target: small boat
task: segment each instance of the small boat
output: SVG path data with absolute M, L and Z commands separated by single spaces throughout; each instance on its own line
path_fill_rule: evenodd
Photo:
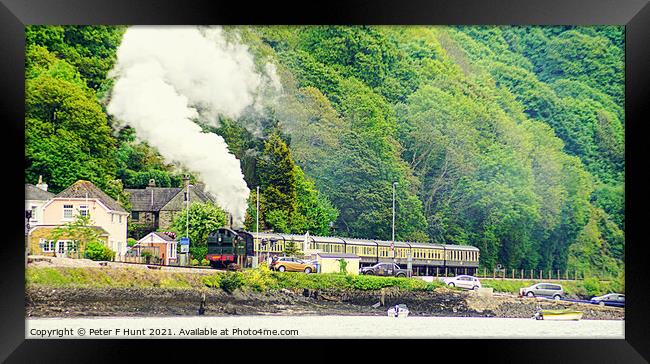
M 404 304 L 400 304 L 392 307 L 388 309 L 387 313 L 389 317 L 402 317 L 404 318 L 408 316 L 409 312 L 408 307 Z
M 574 310 L 564 309 L 559 310 L 540 310 L 535 314 L 534 318 L 538 320 L 579 320 L 583 317 L 583 312 Z

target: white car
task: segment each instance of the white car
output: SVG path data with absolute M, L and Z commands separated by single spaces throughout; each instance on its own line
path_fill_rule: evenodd
M 474 290 L 482 287 L 480 282 L 478 278 L 472 276 L 466 275 L 458 275 L 458 276 L 445 279 L 444 282 L 448 285 L 452 287 L 456 287 L 470 289 Z

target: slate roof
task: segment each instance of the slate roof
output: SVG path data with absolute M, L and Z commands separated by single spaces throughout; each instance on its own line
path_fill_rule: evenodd
M 97 199 L 100 201 L 111 210 L 121 212 L 127 212 L 120 204 L 105 193 L 91 182 L 83 180 L 79 180 L 55 196 L 55 198 L 82 198 Z
M 132 211 L 137 211 L 158 212 L 171 200 L 179 193 L 183 190 L 183 188 L 177 187 L 147 187 L 144 189 L 126 189 L 124 190 L 130 194 L 130 200 L 132 207 Z M 209 201 L 214 203 L 214 199 L 211 196 L 195 186 L 190 186 L 193 192 L 202 199 L 203 202 Z
M 358 255 L 346 253 L 317 253 L 317 255 L 323 258 L 344 258 L 357 259 L 361 259 Z
M 176 187 L 171 188 L 163 187 L 148 187 L 144 189 L 126 189 L 124 190 L 130 194 L 130 200 L 132 207 L 132 211 L 158 211 L 183 189 Z
M 41 200 L 45 201 L 54 198 L 55 194 L 43 190 L 31 184 L 25 184 L 25 200 Z
M 170 241 L 171 242 L 176 241 L 173 239 L 168 235 L 162 232 L 153 232 L 153 234 L 154 234 L 162 239 L 166 241 Z

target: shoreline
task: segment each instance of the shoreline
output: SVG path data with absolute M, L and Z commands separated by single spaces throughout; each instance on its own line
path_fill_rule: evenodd
M 30 263 L 27 269 L 25 296 L 26 318 L 53 317 L 181 317 L 198 315 L 201 308 L 205 317 L 244 316 L 248 315 L 267 316 L 327 315 L 348 316 L 385 316 L 388 307 L 398 304 L 406 304 L 412 317 L 475 317 L 530 318 L 540 309 L 570 309 L 583 311 L 585 320 L 625 320 L 624 308 L 606 307 L 583 303 L 519 297 L 513 294 L 469 291 L 450 288 L 439 282 L 425 282 L 421 279 L 357 276 L 330 274 L 277 273 L 262 269 L 234 273 L 207 271 L 168 271 L 152 270 L 145 267 L 127 267 L 111 263 L 106 267 L 93 266 L 97 262 L 87 261 L 63 261 L 56 264 L 83 264 L 83 267 L 58 266 L 43 262 Z
M 61 318 L 122 316 L 127 317 L 168 317 L 197 316 L 203 300 L 204 316 L 209 317 L 238 316 L 296 316 L 300 315 L 319 316 L 325 315 L 346 316 L 385 316 L 387 308 L 398 303 L 406 303 L 413 317 L 472 317 L 531 318 L 538 309 L 575 309 L 583 311 L 585 320 L 625 320 L 625 309 L 535 298 L 522 298 L 504 295 L 480 296 L 474 292 L 440 288 L 430 292 L 405 291 L 396 287 L 383 289 L 384 304 L 378 307 L 372 307 L 381 301 L 382 291 L 343 291 L 333 290 L 283 289 L 276 291 L 260 292 L 238 289 L 230 293 L 217 289 L 173 288 L 109 288 L 87 287 L 61 287 L 42 285 L 27 285 L 26 290 L 26 318 L 40 318 L 57 317 Z

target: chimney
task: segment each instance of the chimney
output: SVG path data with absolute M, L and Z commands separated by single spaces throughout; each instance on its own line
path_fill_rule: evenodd
M 48 189 L 48 185 L 42 181 L 42 175 L 39 175 L 38 185 L 37 183 L 36 187 L 44 191 L 47 191 Z
M 155 179 L 149 179 L 148 186 L 149 187 L 155 187 L 156 185 Z

